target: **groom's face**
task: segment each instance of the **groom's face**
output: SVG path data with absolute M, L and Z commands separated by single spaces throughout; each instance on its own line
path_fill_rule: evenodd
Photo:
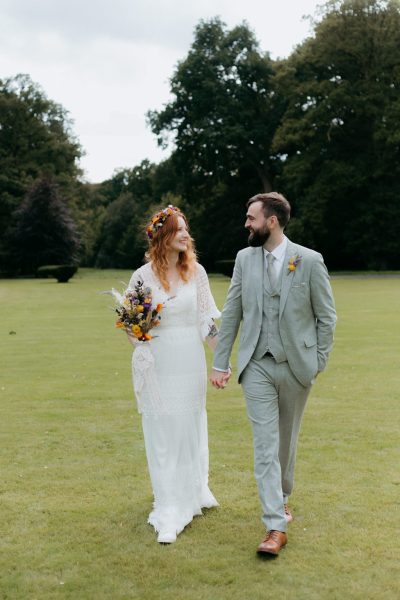
M 248 242 L 250 246 L 256 247 L 263 246 L 270 236 L 271 232 L 268 226 L 266 218 L 263 211 L 263 206 L 262 202 L 253 202 L 248 208 L 246 218 L 245 227 L 249 232 Z

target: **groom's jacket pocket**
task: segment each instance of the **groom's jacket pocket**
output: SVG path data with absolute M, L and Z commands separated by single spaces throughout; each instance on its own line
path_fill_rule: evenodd
M 295 289 L 293 290 L 300 289 L 304 289 L 308 287 L 308 283 L 306 282 L 301 282 L 297 283 L 293 283 L 293 286 L 292 284 L 291 289 Z

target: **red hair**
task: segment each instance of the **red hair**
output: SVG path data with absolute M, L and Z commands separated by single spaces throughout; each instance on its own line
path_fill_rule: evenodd
M 153 269 L 165 289 L 169 292 L 170 286 L 167 278 L 168 262 L 168 253 L 171 241 L 175 236 L 178 231 L 179 226 L 178 221 L 179 217 L 183 218 L 189 231 L 187 219 L 183 213 L 177 211 L 167 217 L 162 226 L 153 235 L 152 239 L 149 239 L 149 249 L 145 255 L 148 262 L 152 262 Z M 181 278 L 186 282 L 194 275 L 197 258 L 193 239 L 189 236 L 187 248 L 185 251 L 179 253 L 177 267 Z

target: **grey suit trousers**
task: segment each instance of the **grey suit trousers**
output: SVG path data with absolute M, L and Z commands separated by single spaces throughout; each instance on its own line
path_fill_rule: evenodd
M 259 360 L 251 359 L 240 378 L 246 400 L 248 416 L 252 426 L 254 442 L 254 471 L 263 512 L 262 520 L 267 530 L 286 531 L 287 524 L 285 519 L 284 506 L 293 488 L 297 443 L 302 417 L 311 386 L 305 387 L 294 376 L 287 362 L 277 363 L 270 357 L 264 357 Z

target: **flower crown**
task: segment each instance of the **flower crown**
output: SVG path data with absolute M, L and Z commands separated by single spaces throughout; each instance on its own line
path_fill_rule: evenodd
M 154 234 L 158 232 L 164 224 L 168 217 L 174 213 L 179 213 L 181 212 L 179 208 L 171 205 L 167 205 L 169 206 L 163 209 L 157 213 L 152 217 L 151 222 L 147 228 L 146 231 L 148 238 L 152 241 Z

